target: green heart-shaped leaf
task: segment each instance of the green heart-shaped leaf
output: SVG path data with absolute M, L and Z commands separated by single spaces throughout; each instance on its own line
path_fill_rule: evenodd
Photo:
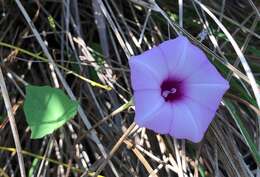
M 52 88 L 48 86 L 34 86 L 30 85 L 26 87 L 26 95 L 24 105 L 24 110 L 27 122 L 32 131 L 31 138 L 34 139 L 41 138 L 46 135 L 50 134 L 58 128 L 65 124 L 68 121 L 76 115 L 77 111 L 78 103 L 69 99 L 62 90 L 56 88 Z

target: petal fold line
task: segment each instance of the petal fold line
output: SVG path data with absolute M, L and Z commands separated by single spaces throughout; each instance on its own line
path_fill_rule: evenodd
M 147 121 L 150 121 L 150 119 L 153 119 L 154 117 L 151 116 L 156 112 L 157 110 L 160 109 L 163 105 L 166 104 L 165 102 L 158 103 L 156 106 L 154 106 L 154 109 L 151 110 L 150 112 L 147 113 L 146 115 L 143 116 L 143 118 L 140 124 L 142 127 Z M 149 119 L 149 117 L 152 117 L 152 118 Z
M 153 76 L 156 82 L 157 81 L 159 85 L 160 83 L 160 79 L 158 78 L 160 78 L 156 72 L 154 72 L 152 68 L 144 63 L 138 60 L 136 60 L 135 63 L 138 64 L 139 64 L 143 66 L 148 70 L 150 71 Z M 132 60 L 132 64 L 135 64 L 133 62 Z

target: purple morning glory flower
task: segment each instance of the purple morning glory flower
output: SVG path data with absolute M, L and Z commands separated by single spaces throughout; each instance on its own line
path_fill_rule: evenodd
M 194 142 L 198 142 L 202 139 L 204 134 L 215 115 L 216 111 L 224 93 L 229 87 L 228 83 L 218 72 L 215 68 L 208 60 L 205 54 L 199 48 L 195 46 L 184 36 L 180 36 L 175 39 L 166 41 L 140 55 L 130 58 L 131 80 L 134 92 L 135 113 L 135 122 L 140 126 L 145 127 L 161 134 L 169 134 L 176 138 L 184 138 Z

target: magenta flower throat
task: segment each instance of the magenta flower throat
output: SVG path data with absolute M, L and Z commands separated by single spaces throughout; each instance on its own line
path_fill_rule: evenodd
M 176 79 L 172 78 L 166 78 L 161 84 L 160 89 L 161 87 L 161 95 L 167 103 L 168 102 L 172 102 L 183 99 L 184 94 L 183 81 L 180 81 Z
M 197 47 L 190 43 L 186 37 L 180 36 L 175 39 L 166 41 L 140 55 L 130 58 L 131 81 L 134 92 L 135 114 L 135 122 L 140 126 L 145 127 L 161 134 L 169 134 L 176 138 L 187 139 L 198 143 L 202 138 L 213 118 L 219 105 L 223 95 L 229 87 L 228 83 L 218 72 L 215 68 L 208 60 L 205 54 Z

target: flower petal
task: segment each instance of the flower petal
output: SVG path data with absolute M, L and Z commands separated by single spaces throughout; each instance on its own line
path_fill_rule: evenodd
M 176 73 L 177 70 L 179 66 L 181 66 L 185 59 L 186 59 L 186 55 L 187 53 L 186 51 L 189 44 L 189 42 L 187 38 L 183 36 L 180 36 L 176 38 L 175 39 L 166 41 L 162 43 L 157 47 L 160 48 L 163 56 L 164 56 L 165 62 L 167 63 L 168 71 L 172 74 Z
M 139 90 L 134 92 L 134 96 L 135 112 L 135 122 L 140 126 L 144 126 L 145 122 L 153 118 L 154 114 L 161 108 L 164 103 L 165 103 L 163 98 L 160 94 L 160 91 L 158 90 Z
M 187 102 L 185 103 L 189 109 L 191 113 L 196 120 L 200 126 L 200 131 L 203 135 L 207 129 L 209 125 L 213 119 L 216 112 L 217 111 L 208 108 L 201 105 L 197 102 L 191 99 L 185 101 Z
M 151 116 L 151 118 L 145 121 L 143 126 L 154 131 L 158 133 L 165 134 L 169 133 L 170 129 L 170 126 L 173 119 L 172 114 L 172 108 L 171 104 L 165 103 Z
M 186 78 L 185 77 L 185 82 L 188 84 L 206 84 L 210 85 L 211 84 L 216 85 L 214 84 L 220 85 L 224 85 L 227 89 L 229 86 L 228 82 L 221 76 L 214 66 L 210 62 L 206 60 L 200 67 L 201 68 L 195 71 L 197 72 L 195 72 Z
M 160 87 L 160 83 L 168 76 L 167 66 L 160 51 L 159 52 L 158 47 L 155 47 L 148 51 L 147 51 L 140 55 L 132 57 L 129 62 L 130 63 L 131 75 L 131 80 L 134 90 L 151 89 L 156 89 Z
M 185 103 L 184 101 L 182 102 L 178 102 L 173 104 L 173 121 L 171 126 L 170 135 L 171 135 L 176 138 L 185 139 L 186 139 L 190 140 L 194 142 L 198 142 L 202 139 L 203 135 L 203 133 L 199 124 L 196 119 L 196 118 L 192 113 L 190 109 Z
M 210 64 L 211 66 L 211 64 L 208 60 L 208 59 L 202 50 L 196 46 L 189 42 L 188 41 L 186 52 L 185 50 L 186 54 L 185 57 L 179 65 L 177 66 L 176 71 L 173 71 L 173 76 L 174 74 L 179 76 L 179 78 L 185 78 L 193 74 L 195 71 L 200 70 L 201 65 L 205 63 Z
M 201 106 L 206 107 L 212 110 L 212 111 L 216 111 L 216 110 L 218 107 L 224 94 L 228 88 L 228 85 L 212 84 L 189 84 L 191 85 L 186 85 L 185 90 L 185 97 L 191 98 L 193 100 L 199 103 L 200 103 Z
M 131 81 L 133 89 L 136 90 L 154 89 L 160 89 L 160 83 L 156 77 L 152 74 L 151 75 L 151 71 L 144 66 L 141 62 L 134 61 L 134 59 L 132 59 L 130 60 L 131 76 Z
M 168 133 L 177 138 L 185 138 L 195 142 L 200 141 L 212 120 L 224 93 L 229 87 L 228 82 L 221 76 L 213 65 L 209 61 L 206 55 L 197 47 L 188 41 L 186 37 L 180 36 L 175 39 L 164 42 L 158 46 L 138 56 L 134 57 L 130 60 L 131 74 L 131 79 L 134 90 L 135 105 L 136 111 L 135 120 L 137 124 L 153 130 L 159 133 Z M 183 97 L 179 100 L 175 100 L 168 102 L 161 95 L 161 84 L 170 78 L 179 80 L 182 86 L 176 89 L 183 92 Z M 177 87 L 174 84 L 165 90 L 170 89 Z

